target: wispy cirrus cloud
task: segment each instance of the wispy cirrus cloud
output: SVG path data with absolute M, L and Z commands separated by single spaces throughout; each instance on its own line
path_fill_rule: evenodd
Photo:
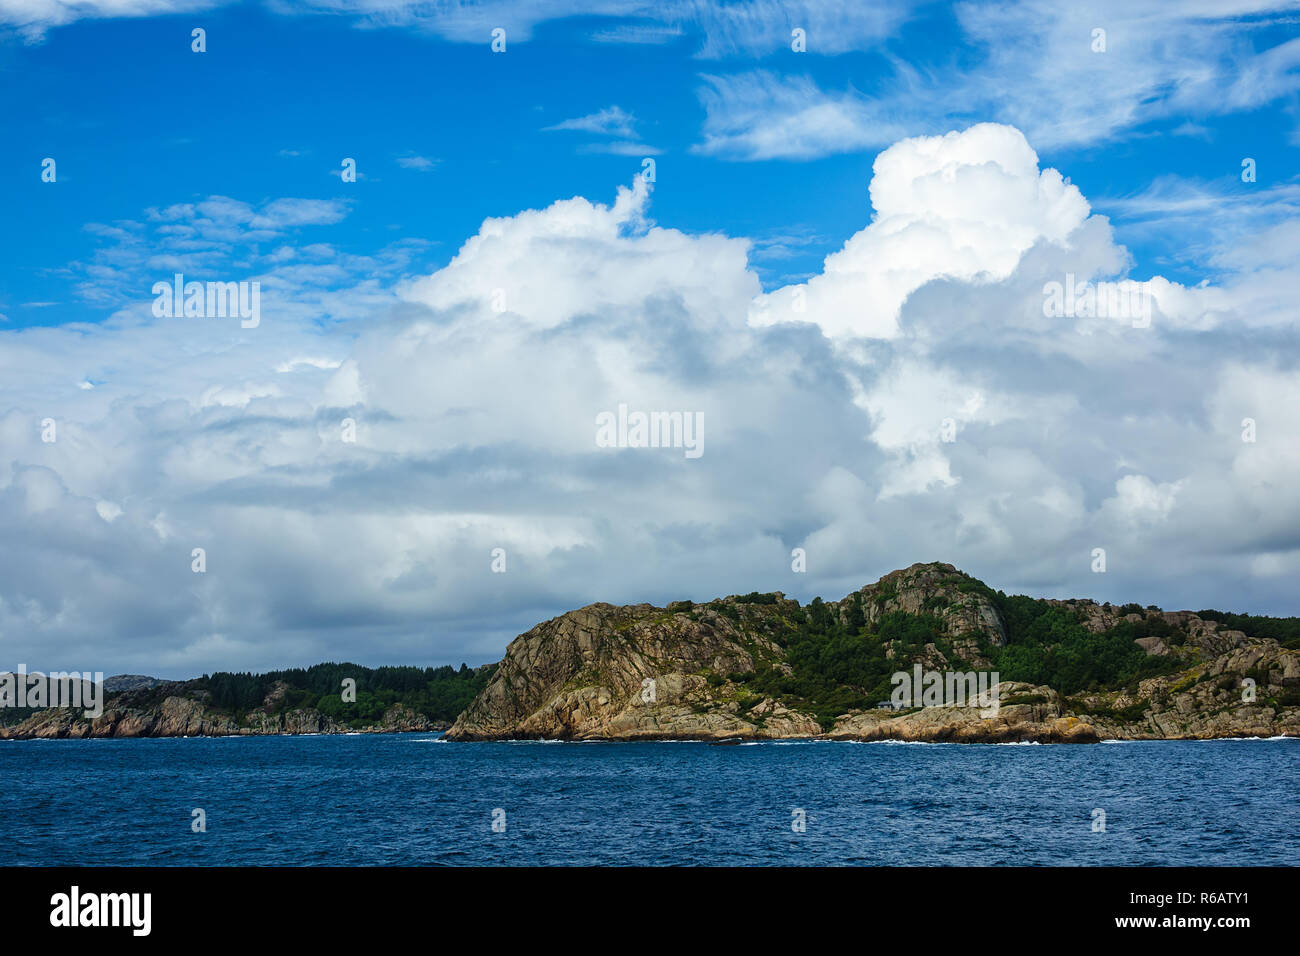
M 677 25 L 670 25 L 651 23 L 620 24 L 595 30 L 589 35 L 592 40 L 599 43 L 637 45 L 660 45 L 670 43 L 680 39 L 684 34 L 683 28 Z
M 618 106 L 614 105 L 587 115 L 566 120 L 544 128 L 544 132 L 566 131 L 587 133 L 598 136 L 614 137 L 613 141 L 600 141 L 585 143 L 580 148 L 580 152 L 597 152 L 631 156 L 660 155 L 663 150 L 641 142 L 636 128 L 637 122 L 634 115 Z
M 1048 0 L 1020 0 L 1005 4 L 962 3 L 955 9 L 964 38 L 982 54 L 983 60 L 960 76 L 943 75 L 944 83 L 958 100 L 1023 129 L 1042 147 L 1103 141 L 1152 121 L 1185 111 L 1204 116 L 1249 110 L 1300 90 L 1300 41 L 1272 42 L 1268 27 L 1285 27 L 1300 6 L 1293 0 L 1202 0 L 1174 5 L 1153 0 L 1110 0 L 1085 6 L 1053 3 Z
M 618 140 L 620 141 L 587 143 L 578 148 L 580 152 L 591 153 L 603 153 L 622 156 L 644 157 L 662 155 L 665 150 L 636 140 Z
M 835 153 L 880 147 L 904 135 L 905 126 L 887 116 L 885 107 L 851 90 L 836 94 L 825 94 L 810 77 L 784 77 L 766 70 L 722 76 L 706 75 L 698 95 L 705 110 L 702 141 L 692 148 L 695 152 L 731 159 L 754 160 L 779 159 L 811 159 Z
M 312 238 L 313 230 L 337 224 L 349 213 L 347 200 L 286 198 L 254 203 L 215 195 L 199 201 L 147 208 L 140 219 L 86 224 L 85 231 L 103 241 L 90 257 L 50 272 L 70 279 L 80 299 L 100 307 L 120 308 L 148 292 L 149 286 L 178 272 L 198 281 L 260 279 L 268 297 L 279 300 L 297 313 L 321 306 L 329 290 L 341 284 L 355 284 L 370 273 L 369 290 L 394 277 L 422 250 L 419 242 L 397 243 L 371 256 L 350 255 Z M 328 307 L 321 315 L 335 321 L 344 315 Z M 301 297 L 290 305 L 291 296 Z
M 86 19 L 135 18 L 202 11 L 224 5 L 229 0 L 0 0 L 0 23 L 8 26 L 31 42 L 39 42 L 50 29 Z
M 1245 112 L 1295 96 L 1300 89 L 1300 38 L 1276 39 L 1300 6 L 1295 0 L 1248 0 L 1170 5 L 1149 0 L 1112 0 L 1083 7 L 1033 0 L 997 4 L 962 3 L 954 8 L 963 57 L 919 68 L 882 49 L 890 66 L 869 91 L 826 89 L 810 75 L 784 75 L 766 69 L 726 75 L 704 74 L 698 94 L 706 114 L 697 152 L 740 160 L 803 159 L 876 148 L 903 136 L 933 132 L 979 118 L 1009 123 L 1023 129 L 1040 148 L 1090 144 L 1124 137 L 1150 123 L 1186 115 L 1201 117 Z M 1180 132 L 1204 136 L 1204 127 L 1184 122 Z
M 1155 178 L 1146 188 L 1128 195 L 1096 198 L 1096 207 L 1122 225 L 1126 234 L 1162 252 L 1169 260 L 1202 268 L 1237 270 L 1243 257 L 1253 257 L 1258 261 L 1270 261 L 1279 257 L 1300 257 L 1300 244 L 1286 239 L 1300 220 L 1300 180 L 1296 177 L 1269 185 L 1242 182 L 1240 177 L 1222 177 L 1210 180 L 1167 174 Z
M 628 138 L 635 137 L 635 117 L 617 105 L 613 105 L 591 114 L 566 120 L 544 128 L 544 131 L 577 131 Z
M 286 16 L 329 15 L 345 17 L 366 28 L 411 28 L 454 43 L 485 43 L 493 28 L 505 28 L 510 42 L 528 42 L 539 25 L 579 17 L 610 21 L 587 31 L 593 42 L 658 45 L 688 36 L 696 45 L 696 56 L 707 59 L 766 56 L 790 49 L 791 30 L 797 27 L 809 34 L 808 50 L 813 53 L 836 54 L 864 48 L 894 33 L 914 4 L 900 0 L 861 3 L 850 0 L 751 0 L 734 4 L 700 0 L 481 0 L 473 3 L 433 0 L 265 0 L 266 8 Z M 133 18 L 184 13 L 230 5 L 234 0 L 0 0 L 0 20 L 31 41 L 40 41 L 49 30 L 81 19 Z
M 873 49 L 895 35 L 922 4 L 908 0 L 879 0 L 869 3 L 852 0 L 752 0 L 740 3 L 719 3 L 708 0 L 681 0 L 663 7 L 663 15 L 680 22 L 694 25 L 702 37 L 697 56 L 702 59 L 725 59 L 739 56 L 751 58 L 791 52 L 794 29 L 804 33 L 804 51 L 816 55 L 836 55 Z
M 438 160 L 414 154 L 399 156 L 396 160 L 397 165 L 403 168 L 424 172 L 432 171 L 438 164 Z

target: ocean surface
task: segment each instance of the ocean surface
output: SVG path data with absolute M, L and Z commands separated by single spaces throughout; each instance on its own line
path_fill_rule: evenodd
M 1300 864 L 1300 739 L 1149 742 L 1072 746 L 785 742 L 721 746 L 698 743 L 447 743 L 430 734 L 0 742 L 0 838 L 10 865 L 518 865 L 551 864 L 674 865 L 1227 865 Z M 207 832 L 192 832 L 195 808 L 205 811 Z M 1105 832 L 1093 832 L 1095 809 L 1105 811 Z M 800 809 L 806 829 L 795 831 Z

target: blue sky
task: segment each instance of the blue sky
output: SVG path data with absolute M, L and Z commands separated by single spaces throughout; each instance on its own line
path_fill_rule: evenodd
M 1300 259 L 1300 4 L 964 4 L 501 2 L 467 3 L 0 0 L 0 174 L 7 184 L 0 284 L 0 522 L 10 566 L 0 586 L 0 642 L 26 664 L 165 673 L 296 665 L 343 656 L 367 663 L 493 661 L 511 635 L 575 604 L 706 597 L 756 588 L 832 597 L 915 560 L 948 560 L 1008 591 L 1294 614 L 1293 573 L 1300 568 L 1300 502 L 1294 493 L 1296 264 Z M 591 417 L 622 402 L 705 412 L 710 449 L 697 464 L 590 445 Z M 1151 329 L 1042 323 L 1041 287 L 1070 273 L 1093 281 L 1139 279 L 1156 305 Z M 258 329 L 153 316 L 151 287 L 180 270 L 192 281 L 261 281 L 265 319 Z M 344 416 L 361 422 L 362 440 L 343 448 L 331 437 Z M 517 557 L 507 575 L 490 573 L 486 556 L 498 544 Z M 201 583 L 189 570 L 191 544 L 215 555 Z M 1094 546 L 1116 555 L 1104 577 L 1088 568 Z M 1237 436 L 1246 417 L 1268 424 L 1248 447 Z M 810 571 L 791 576 L 791 548 L 809 548 Z M 508 325 L 488 303 L 498 287 L 509 292 Z M 39 440 L 46 417 L 62 427 L 58 444 Z M 342 158 L 356 158 L 358 182 L 340 180 Z M 655 160 L 654 184 L 637 182 L 645 156 Z M 206 29 L 206 53 L 191 52 L 192 28 Z M 960 433 L 955 443 L 934 437 L 949 418 Z M 57 161 L 57 182 L 41 181 L 44 158 Z M 489 48 L 496 26 L 506 30 L 506 52 Z M 806 30 L 806 52 L 791 50 L 793 28 Z

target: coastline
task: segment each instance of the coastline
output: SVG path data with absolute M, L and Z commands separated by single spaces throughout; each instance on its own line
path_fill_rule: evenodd
M 291 731 L 245 730 L 228 733 L 155 733 L 145 734 L 75 733 L 58 734 L 29 732 L 12 734 L 13 727 L 0 727 L 0 742 L 90 740 L 235 739 L 266 737 L 331 737 L 442 733 L 437 741 L 448 743 L 534 743 L 557 744 L 700 743 L 712 745 L 842 743 L 995 745 L 1113 744 L 1126 743 L 1225 741 L 1276 741 L 1300 738 L 1300 730 L 1266 735 L 1246 731 L 1166 736 L 1136 733 L 1122 736 L 1098 736 L 1092 739 L 1063 737 L 1051 734 L 991 732 L 983 735 L 971 733 L 947 736 L 910 737 L 899 734 L 856 735 L 834 732 L 817 735 L 772 736 L 737 734 L 718 736 L 703 734 L 637 734 L 621 736 L 594 736 L 494 735 L 447 737 L 448 725 L 417 727 L 376 726 L 363 728 Z

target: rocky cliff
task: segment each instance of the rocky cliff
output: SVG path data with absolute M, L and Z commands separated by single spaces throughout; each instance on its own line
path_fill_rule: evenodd
M 674 606 L 672 610 L 643 605 L 617 608 L 606 604 L 590 605 L 539 625 L 512 642 L 493 679 L 449 731 L 451 739 L 532 738 L 617 738 L 622 739 L 760 737 L 807 736 L 821 731 L 812 716 L 790 710 L 776 701 L 762 701 L 747 709 L 735 682 L 719 676 L 752 674 L 761 661 L 781 665 L 782 650 L 771 637 L 782 625 L 784 613 L 799 614 L 798 605 L 779 596 L 772 606 L 744 604 Z
M 694 739 L 818 737 L 861 740 L 1093 742 L 1097 740 L 1300 735 L 1300 651 L 1184 612 L 1008 597 L 946 564 L 929 562 L 893 572 L 838 601 L 803 606 L 779 593 L 730 597 L 702 604 L 684 601 L 666 607 L 591 605 L 538 625 L 511 642 L 492 679 L 446 734 L 449 740 L 534 739 Z M 1002 671 L 996 716 L 975 707 L 885 707 L 891 674 L 920 664 L 927 671 Z M 1044 679 L 1008 679 L 1018 672 Z

